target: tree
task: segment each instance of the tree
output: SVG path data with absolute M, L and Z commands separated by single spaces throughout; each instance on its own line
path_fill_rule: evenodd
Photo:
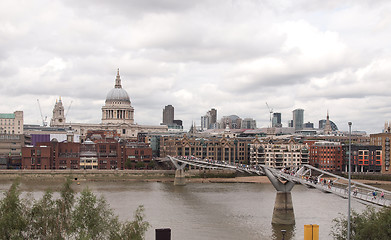
M 358 240 L 388 240 L 391 235 L 391 208 L 383 208 L 377 212 L 373 207 L 368 207 L 365 211 L 360 214 L 355 211 L 352 211 L 351 218 L 351 226 L 350 224 L 351 232 L 351 239 Z M 335 224 L 332 229 L 331 235 L 332 235 L 334 239 L 341 240 L 347 239 L 347 216 L 342 216 L 332 220 Z
M 145 164 L 143 163 L 144 162 L 138 161 L 135 166 L 136 169 L 140 169 L 145 167 Z
M 18 188 L 19 184 L 18 182 L 13 183 L 8 191 L 4 193 L 4 198 L 0 202 L 0 235 L 4 239 L 23 239 L 23 233 L 28 227 L 28 216 L 26 204 L 20 199 L 20 192 Z
M 140 240 L 144 239 L 145 233 L 150 226 L 148 222 L 144 221 L 145 216 L 143 206 L 139 206 L 135 212 L 134 220 L 130 222 L 129 221 L 121 222 L 103 197 L 98 197 L 87 188 L 82 191 L 79 198 L 75 201 L 75 194 L 71 187 L 71 181 L 67 180 L 60 192 L 60 197 L 54 200 L 52 191 L 46 191 L 42 198 L 38 200 L 20 199 L 20 192 L 17 183 L 12 184 L 9 191 L 4 194 L 4 198 L 0 200 L 0 233 L 1 239 L 73 239 L 107 239 L 116 240 L 129 239 Z
M 125 163 L 125 168 L 127 169 L 131 169 L 132 167 L 132 163 L 130 159 L 127 159 Z
M 110 209 L 106 201 L 103 197 L 97 198 L 90 190 L 86 189 L 81 192 L 78 202 L 73 212 L 71 230 L 72 228 L 72 233 L 80 239 L 119 239 L 120 224 L 117 217 L 113 213 L 112 209 Z
M 121 239 L 122 239 L 143 240 L 144 238 L 145 233 L 150 226 L 149 222 L 144 221 L 145 216 L 144 213 L 144 208 L 141 204 L 141 206 L 139 206 L 135 212 L 134 216 L 134 220 L 131 222 L 125 222 L 122 227 L 121 232 Z
M 156 165 L 155 161 L 153 160 L 148 163 L 148 168 L 151 169 L 155 169 Z

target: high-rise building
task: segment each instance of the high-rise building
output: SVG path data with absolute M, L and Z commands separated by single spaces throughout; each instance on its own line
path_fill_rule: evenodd
M 210 123 L 211 125 L 216 123 L 217 121 L 217 110 L 213 108 L 209 111 L 208 112 L 209 116 L 210 114 Z
M 295 109 L 293 112 L 293 128 L 296 130 L 301 130 L 303 129 L 304 119 L 304 110 L 302 109 Z
M 289 120 L 288 123 L 288 127 L 292 128 L 293 126 L 293 120 Z
M 314 124 L 310 122 L 306 122 L 308 123 L 304 123 L 304 128 L 309 129 L 313 129 L 314 128 Z
M 244 129 L 256 129 L 256 120 L 255 120 L 251 118 L 246 118 L 242 120 L 241 128 Z
M 203 116 L 201 116 L 201 128 L 202 130 L 209 129 L 210 123 L 210 116 L 207 114 Z
M 201 129 L 207 129 L 216 128 L 217 118 L 217 110 L 213 108 L 207 112 L 206 115 L 202 116 L 201 117 Z
M 236 115 L 232 115 L 228 116 L 223 116 L 220 121 L 220 127 L 221 129 L 225 129 L 227 126 L 231 129 L 241 129 L 242 123 L 242 119 Z
M 272 127 L 282 127 L 281 120 L 281 113 L 275 112 L 274 114 L 273 112 L 272 123 Z
M 163 124 L 166 125 L 172 125 L 174 121 L 174 107 L 171 105 L 167 105 L 163 110 Z

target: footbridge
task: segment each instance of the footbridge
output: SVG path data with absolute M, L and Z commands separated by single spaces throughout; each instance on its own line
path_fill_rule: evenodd
M 294 217 L 293 206 L 291 196 L 291 190 L 295 184 L 301 184 L 307 187 L 317 189 L 323 192 L 337 195 L 344 198 L 348 198 L 349 194 L 348 183 L 348 179 L 314 167 L 310 165 L 291 166 L 280 169 L 273 168 L 263 165 L 257 165 L 253 166 L 238 164 L 234 166 L 222 161 L 204 160 L 193 157 L 176 157 L 168 156 L 169 161 L 171 161 L 177 169 L 175 178 L 174 185 L 185 185 L 184 168 L 188 165 L 203 169 L 228 169 L 252 175 L 266 175 L 275 188 L 277 192 L 272 222 L 278 224 L 294 224 Z M 391 206 L 391 192 L 383 189 L 355 181 L 351 181 L 351 197 L 363 202 L 371 203 L 382 206 Z

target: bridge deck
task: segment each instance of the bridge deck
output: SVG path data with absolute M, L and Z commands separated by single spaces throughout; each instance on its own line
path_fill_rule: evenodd
M 232 165 L 222 162 L 210 160 L 201 160 L 193 157 L 185 158 L 176 158 L 169 156 L 170 160 L 179 162 L 182 164 L 186 164 L 201 168 L 216 169 L 229 169 L 244 173 L 260 175 L 265 175 L 264 168 L 268 169 L 274 176 L 280 179 L 301 184 L 308 187 L 315 188 L 326 193 L 330 193 L 335 194 L 344 198 L 348 198 L 348 188 L 347 179 L 325 171 L 321 170 L 309 165 L 295 166 L 295 170 L 289 173 L 273 168 L 262 165 L 254 166 Z M 351 181 L 353 186 L 351 186 L 351 197 L 363 201 L 383 206 L 391 206 L 391 192 L 368 185 L 353 181 Z M 311 174 L 312 170 L 318 172 L 317 178 L 323 175 L 328 179 L 333 179 L 334 184 L 322 184 L 318 179 L 317 183 L 306 178 L 313 177 Z M 376 197 L 373 197 L 373 190 L 378 193 Z M 380 192 L 384 193 L 384 197 L 380 197 Z M 352 189 L 357 189 L 356 194 Z

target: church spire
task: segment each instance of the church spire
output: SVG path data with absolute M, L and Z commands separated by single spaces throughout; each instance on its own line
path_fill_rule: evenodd
M 121 83 L 121 81 L 119 71 L 119 67 L 117 70 L 117 74 L 115 82 L 115 88 L 122 88 Z

